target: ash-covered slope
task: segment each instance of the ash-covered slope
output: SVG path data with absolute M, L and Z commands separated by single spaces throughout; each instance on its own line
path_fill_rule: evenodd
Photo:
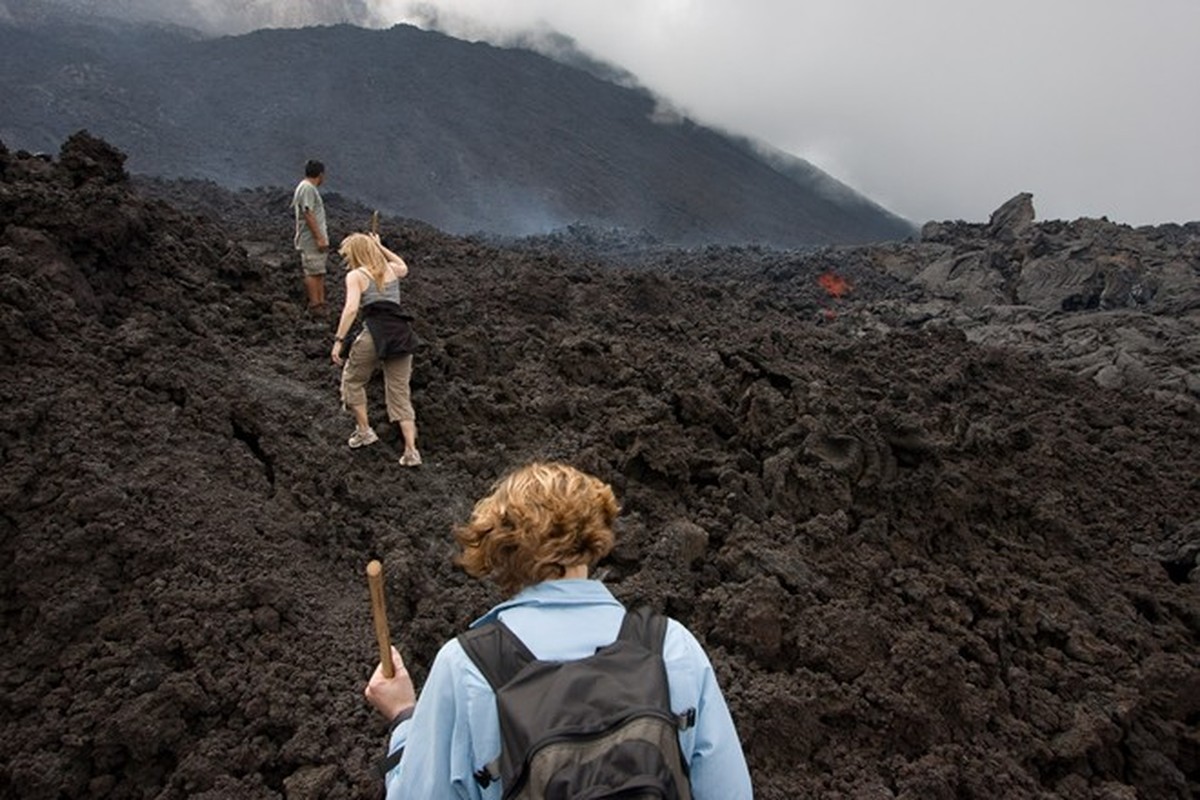
M 178 29 L 85 18 L 51 19 L 14 13 L 12 22 L 0 18 L 0 136 L 10 147 L 53 152 L 66 135 L 85 127 L 128 152 L 130 171 L 159 176 L 205 178 L 233 187 L 287 185 L 299 179 L 304 160 L 316 156 L 328 164 L 329 188 L 391 212 L 456 232 L 537 233 L 575 223 L 648 231 L 670 242 L 764 242 L 782 246 L 898 240 L 914 234 L 913 227 L 798 158 L 786 164 L 758 155 L 751 144 L 682 119 L 661 123 L 654 98 L 527 51 L 473 44 L 406 26 L 373 31 L 345 25 L 295 30 L 262 30 L 242 36 L 205 39 Z
M 1021 354 L 973 345 L 951 326 L 863 325 L 853 304 L 905 300 L 911 287 L 867 265 L 872 247 L 839 264 L 856 289 L 835 302 L 818 283 L 834 256 L 754 267 L 772 254 L 747 250 L 737 275 L 622 267 L 553 253 L 504 249 L 385 219 L 384 236 L 412 264 L 404 295 L 425 341 L 413 378 L 426 465 L 401 471 L 390 443 L 350 452 L 325 327 L 303 321 L 284 208 L 271 192 L 222 196 L 216 187 L 185 187 L 232 218 L 218 223 L 139 196 L 123 179 L 119 153 L 80 135 L 54 163 L 0 152 L 0 354 L 9 379 L 0 384 L 0 611 L 0 797 L 347 798 L 366 796 L 385 734 L 360 697 L 375 651 L 363 567 L 372 555 L 385 560 L 394 638 L 421 680 L 439 644 L 498 598 L 451 568 L 449 527 L 500 472 L 531 457 L 562 457 L 613 482 L 625 509 L 607 580 L 625 602 L 649 602 L 683 620 L 706 645 L 731 704 L 760 798 L 1190 798 L 1200 791 L 1200 517 L 1200 430 L 1193 410 L 1143 394 L 1109 390 Z M 335 238 L 366 221 L 361 209 L 331 201 Z

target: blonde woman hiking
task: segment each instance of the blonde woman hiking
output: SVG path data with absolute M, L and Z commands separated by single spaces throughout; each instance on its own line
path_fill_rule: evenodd
M 410 324 L 412 317 L 403 311 L 400 304 L 399 280 L 408 275 L 408 266 L 401 257 L 383 245 L 378 234 L 354 233 L 342 240 L 339 250 L 347 265 L 345 302 L 337 327 L 330 356 L 333 363 L 342 366 L 341 397 L 344 405 L 354 416 L 356 427 L 348 442 L 352 449 L 378 442 L 378 436 L 369 423 L 366 402 L 366 386 L 378 366 L 382 368 L 389 421 L 398 423 L 404 444 L 400 465 L 412 467 L 422 464 L 417 448 L 415 415 L 410 396 L 410 382 L 416 339 Z M 361 310 L 363 328 L 345 353 L 345 339 Z

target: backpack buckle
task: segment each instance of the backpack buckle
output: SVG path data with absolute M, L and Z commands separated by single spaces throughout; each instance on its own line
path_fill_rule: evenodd
M 676 716 L 676 723 L 680 731 L 690 729 L 696 724 L 696 710 L 694 707 Z
M 484 765 L 473 773 L 474 778 L 481 788 L 485 789 L 492 783 L 498 781 L 500 777 L 498 759 L 497 760 Z

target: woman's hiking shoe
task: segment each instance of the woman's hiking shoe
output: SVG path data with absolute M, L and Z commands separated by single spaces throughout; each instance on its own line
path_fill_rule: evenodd
M 400 457 L 399 462 L 401 466 L 412 467 L 418 466 L 422 463 L 420 453 L 415 450 L 410 452 L 405 453 Z
M 354 432 L 348 439 L 348 444 L 350 448 L 357 448 L 369 445 L 378 441 L 378 436 L 371 427 L 361 431 L 357 429 Z

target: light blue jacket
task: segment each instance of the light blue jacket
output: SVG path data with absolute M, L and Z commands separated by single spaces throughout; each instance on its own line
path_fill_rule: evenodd
M 496 782 L 483 790 L 472 773 L 500 753 L 499 726 L 493 690 L 457 642 L 451 639 L 438 652 L 411 719 L 400 724 L 391 735 L 390 752 L 405 747 L 401 761 L 386 777 L 388 800 L 441 800 L 445 798 L 500 800 L 501 788 Z M 751 782 L 736 730 L 704 649 L 684 626 L 670 619 L 663 647 L 673 711 L 696 709 L 696 725 L 679 733 L 683 754 L 689 765 L 695 800 L 739 800 L 752 798 Z M 625 609 L 599 580 L 565 579 L 538 583 L 492 609 L 471 627 L 500 618 L 540 660 L 575 660 L 616 639 Z

